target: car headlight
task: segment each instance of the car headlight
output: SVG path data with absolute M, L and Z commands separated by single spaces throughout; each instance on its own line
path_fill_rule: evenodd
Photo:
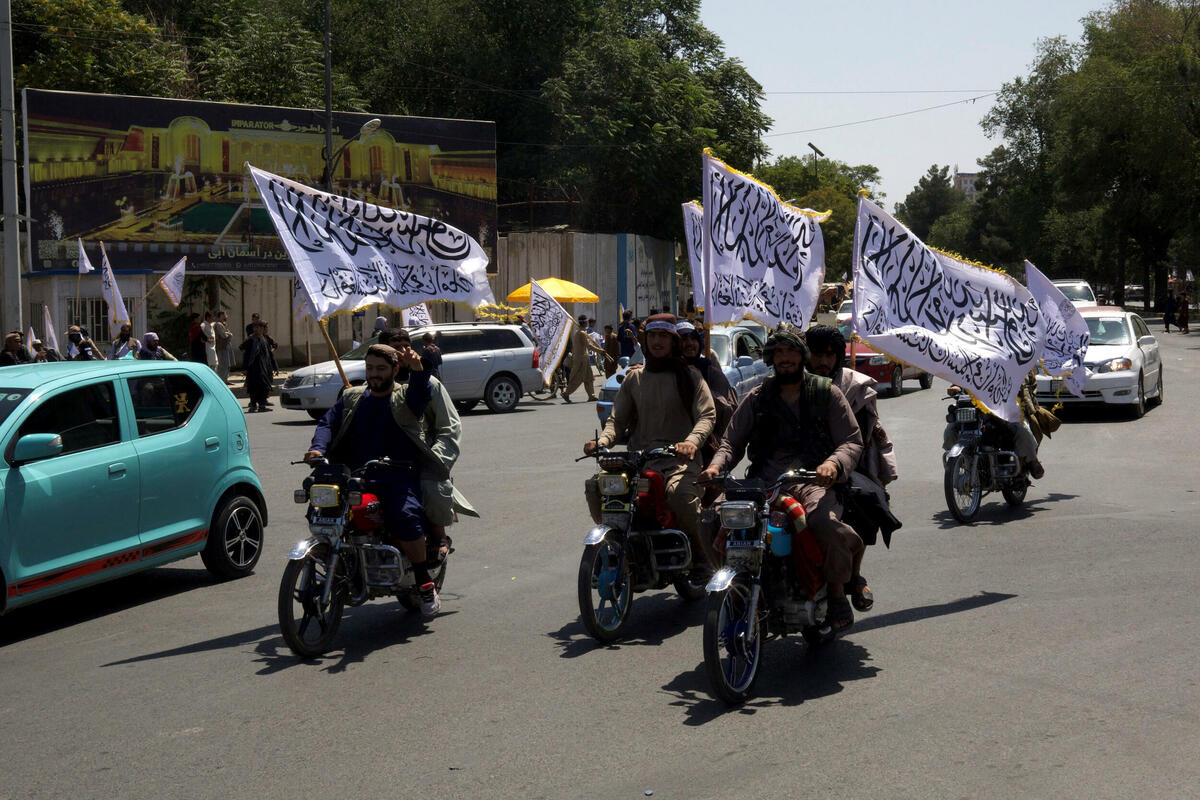
M 329 381 L 334 377 L 336 373 L 319 373 L 311 376 L 308 382 L 312 385 L 317 386 L 325 383 Z
M 598 477 L 598 482 L 600 493 L 607 496 L 627 494 L 629 487 L 625 474 L 600 474 Z
M 872 356 L 869 360 L 869 364 L 873 366 L 882 366 L 889 363 L 889 359 L 886 355 L 880 354 Z
M 1101 373 L 1131 370 L 1134 366 L 1130 358 L 1116 358 L 1098 364 L 1096 371 Z
M 753 502 L 745 501 L 735 501 L 722 504 L 720 511 L 721 524 L 724 528 L 732 530 L 750 528 L 755 524 L 757 508 Z
M 310 501 L 315 507 L 322 508 L 336 507 L 340 505 L 340 494 L 339 487 L 335 485 L 331 485 L 315 484 L 310 488 L 309 493 Z

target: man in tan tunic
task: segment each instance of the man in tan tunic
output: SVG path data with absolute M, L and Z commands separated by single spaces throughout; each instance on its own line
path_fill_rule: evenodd
M 775 367 L 775 374 L 745 396 L 735 412 L 719 450 L 700 478 L 705 481 L 733 468 L 749 450 L 750 477 L 773 481 L 786 471 L 797 468 L 815 470 L 816 480 L 797 484 L 788 492 L 803 504 L 810 529 L 824 555 L 823 574 L 828 586 L 830 622 L 836 632 L 844 632 L 853 624 L 853 613 L 846 597 L 846 585 L 851 579 L 853 562 L 865 546 L 855 531 L 841 520 L 842 507 L 835 493 L 827 490 L 835 483 L 847 482 L 860 457 L 863 444 L 855 417 L 842 392 L 827 379 L 804 374 L 808 351 L 799 330 L 791 327 L 772 333 L 764 350 L 764 360 Z M 827 397 L 824 409 L 813 409 L 810 398 Z
M 580 315 L 578 324 L 574 329 L 572 336 L 572 349 L 569 367 L 570 375 L 568 383 L 562 392 L 562 397 L 565 402 L 570 403 L 570 395 L 582 385 L 586 390 L 589 401 L 597 401 L 594 386 L 594 378 L 588 355 L 588 350 L 596 352 L 605 358 L 609 358 L 604 349 L 595 343 L 586 330 L 587 322 L 587 315 Z
M 675 516 L 679 527 L 691 539 L 694 559 L 699 567 L 715 563 L 710 542 L 702 541 L 696 532 L 701 503 L 696 480 L 702 465 L 696 456 L 712 431 L 717 416 L 711 392 L 699 372 L 684 362 L 674 314 L 659 314 L 647 319 L 645 329 L 647 358 L 645 367 L 628 373 L 615 399 L 613 409 L 599 438 L 585 443 L 584 452 L 589 455 L 598 447 L 609 447 L 624 440 L 634 451 L 674 445 L 678 455 L 675 460 L 661 459 L 647 463 L 647 468 L 660 472 L 666 481 L 667 505 Z

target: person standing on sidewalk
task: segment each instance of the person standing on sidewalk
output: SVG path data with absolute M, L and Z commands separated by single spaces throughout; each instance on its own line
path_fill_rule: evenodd
M 594 377 L 588 357 L 589 351 L 595 352 L 607 360 L 609 357 L 602 347 L 597 346 L 586 331 L 587 315 L 581 315 L 572 336 L 572 344 L 571 361 L 569 366 L 570 378 L 562 393 L 562 398 L 567 403 L 571 403 L 570 395 L 582 385 L 585 389 L 589 401 L 597 401 L 594 386 Z
M 271 411 L 273 407 L 267 402 L 273 382 L 273 362 L 270 348 L 264 333 L 264 324 L 260 321 L 253 324 L 253 333 L 240 347 L 243 351 L 243 364 L 246 374 L 245 388 L 250 401 L 247 412 Z
M 232 333 L 229 328 L 227 311 L 221 310 L 217 314 L 216 321 L 214 325 L 214 334 L 216 349 L 216 371 L 223 381 L 227 383 L 232 363 L 233 356 Z

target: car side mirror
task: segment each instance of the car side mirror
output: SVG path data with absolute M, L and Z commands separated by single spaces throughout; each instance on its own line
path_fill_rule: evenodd
M 1138 339 L 1139 346 L 1148 346 L 1156 344 L 1156 339 L 1151 333 L 1146 335 L 1142 336 Z
M 742 368 L 752 366 L 754 360 L 751 356 L 743 355 L 738 357 L 735 363 L 735 367 Z
M 22 436 L 15 445 L 13 455 L 13 461 L 15 465 L 43 459 L 58 455 L 63 449 L 62 435 L 49 433 L 39 433 Z

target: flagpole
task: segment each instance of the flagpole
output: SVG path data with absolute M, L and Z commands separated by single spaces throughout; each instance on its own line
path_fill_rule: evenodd
M 82 272 L 78 272 L 77 277 L 76 298 L 75 311 L 72 324 L 76 325 L 80 325 L 80 285 L 82 274 Z
M 335 365 L 345 387 L 349 387 L 350 385 L 336 349 L 329 335 L 325 319 L 323 318 L 319 320 L 319 325 L 332 354 Z
M 152 292 L 160 285 L 160 281 L 156 281 L 155 283 L 150 289 L 138 302 L 130 313 L 131 318 L 135 317 L 142 304 L 146 301 Z

